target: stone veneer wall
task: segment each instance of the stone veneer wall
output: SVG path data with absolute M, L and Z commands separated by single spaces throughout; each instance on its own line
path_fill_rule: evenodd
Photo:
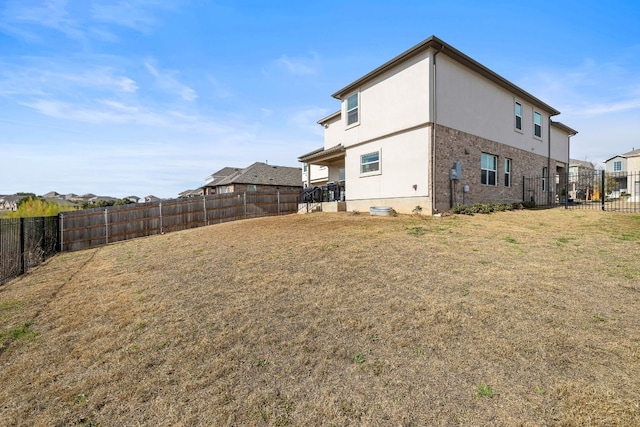
M 548 166 L 548 158 L 531 152 L 466 133 L 461 131 L 438 125 L 436 136 L 436 188 L 435 192 L 436 200 L 436 209 L 440 212 L 448 211 L 451 206 L 451 182 L 449 178 L 449 171 L 457 160 L 462 163 L 462 179 L 457 182 L 453 190 L 454 200 L 454 205 L 459 204 L 510 202 L 523 201 L 523 176 L 530 177 L 538 177 L 542 175 L 542 168 Z M 481 153 L 485 153 L 497 156 L 497 165 L 496 186 L 481 185 Z M 511 187 L 504 187 L 504 158 L 510 158 L 512 162 L 511 169 Z M 550 174 L 552 178 L 556 172 L 556 162 L 552 158 Z M 546 141 L 536 141 L 540 146 L 540 151 L 548 149 Z M 463 193 L 464 184 L 469 185 L 470 192 Z

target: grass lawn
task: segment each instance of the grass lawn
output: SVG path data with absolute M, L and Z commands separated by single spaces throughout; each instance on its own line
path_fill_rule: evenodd
M 411 216 L 375 217 L 347 213 L 295 215 L 234 222 L 118 243 L 94 249 L 57 255 L 28 274 L 0 286 L 0 426 L 220 426 L 640 426 L 640 215 L 557 209 L 436 218 Z

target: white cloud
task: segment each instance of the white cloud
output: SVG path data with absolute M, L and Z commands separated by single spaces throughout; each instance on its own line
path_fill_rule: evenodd
M 311 58 L 307 58 L 297 57 L 293 58 L 286 55 L 283 55 L 273 62 L 276 68 L 283 70 L 290 74 L 303 76 L 316 74 L 320 65 L 320 61 L 317 55 L 314 53 Z
M 196 91 L 188 86 L 180 82 L 175 76 L 177 72 L 169 70 L 158 70 L 153 60 L 147 60 L 144 64 L 146 68 L 152 76 L 154 76 L 159 87 L 167 92 L 178 96 L 184 100 L 190 102 L 195 101 L 198 97 Z

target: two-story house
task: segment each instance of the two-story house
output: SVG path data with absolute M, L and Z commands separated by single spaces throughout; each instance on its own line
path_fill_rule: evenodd
M 276 166 L 260 162 L 256 162 L 245 168 L 238 168 L 226 167 L 208 177 L 207 182 L 202 188 L 205 195 L 216 194 L 222 194 L 236 192 L 248 192 L 282 190 L 291 190 L 298 191 L 303 188 L 301 177 L 301 169 L 296 167 Z
M 445 211 L 458 204 L 522 201 L 524 197 L 523 176 L 540 176 L 542 184 L 535 195 L 525 195 L 551 201 L 557 192 L 556 185 L 547 178 L 557 173 L 566 173 L 569 165 L 569 139 L 576 131 L 551 119 L 560 112 L 436 37 L 432 36 L 334 93 L 333 97 L 340 101 L 341 109 L 317 122 L 324 127 L 324 146 L 299 157 L 299 161 L 309 165 L 326 166 L 328 181 L 344 180 L 346 191 L 344 196 L 347 210 L 365 211 L 374 206 L 389 206 L 401 213 L 410 213 L 418 206 L 427 214 Z
M 610 197 L 619 197 L 625 195 L 629 196 L 628 202 L 640 202 L 640 149 L 632 149 L 631 151 L 614 156 L 604 161 L 605 165 L 605 170 L 610 180 L 615 183 L 608 195 Z
M 568 196 L 570 200 L 592 200 L 600 194 L 595 191 L 596 187 L 595 183 L 599 180 L 599 176 L 595 168 L 594 164 L 588 161 L 583 161 L 575 159 L 570 159 L 567 182 Z M 562 199 L 560 203 L 565 203 Z

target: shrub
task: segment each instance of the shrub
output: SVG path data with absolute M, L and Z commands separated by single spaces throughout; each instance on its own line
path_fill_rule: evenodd
M 514 204 L 502 203 L 489 204 L 483 203 L 476 203 L 472 205 L 457 205 L 452 208 L 452 212 L 455 214 L 460 214 L 473 215 L 477 213 L 486 214 L 493 212 L 500 211 L 510 211 L 514 209 Z

